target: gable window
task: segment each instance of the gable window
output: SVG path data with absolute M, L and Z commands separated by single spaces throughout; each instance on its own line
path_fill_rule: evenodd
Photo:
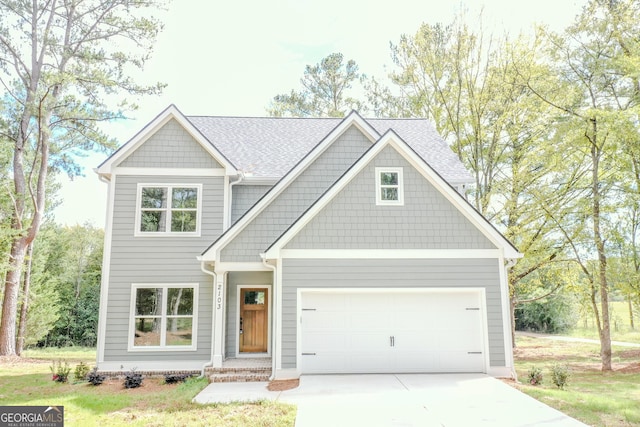
M 376 205 L 403 205 L 403 172 L 402 168 L 375 168 L 376 178 Z
M 136 229 L 136 235 L 164 234 L 199 235 L 199 218 L 201 198 L 201 185 L 186 184 L 168 185 L 144 185 L 140 184 L 138 194 L 138 209 Z
M 129 345 L 129 350 L 196 350 L 195 338 L 197 329 L 197 305 L 198 284 L 168 284 L 164 285 L 148 284 L 134 284 L 132 288 L 131 303 L 131 321 Z

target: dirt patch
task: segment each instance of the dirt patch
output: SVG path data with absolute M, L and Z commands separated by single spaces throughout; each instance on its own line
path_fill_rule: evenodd
M 640 373 L 640 362 L 635 362 L 637 363 L 631 363 L 623 367 L 616 369 L 615 370 L 615 371 L 625 373 Z
M 158 391 L 177 386 L 174 384 L 165 384 L 164 379 L 158 378 L 144 378 L 141 387 L 126 389 L 124 386 L 124 378 L 112 378 L 104 381 L 101 385 L 96 386 L 102 393 L 119 393 L 124 392 L 132 394 L 138 394 L 153 393 Z M 87 387 L 93 387 L 95 386 L 89 385 Z
M 271 381 L 267 387 L 268 390 L 273 391 L 283 391 L 293 389 L 299 387 L 299 379 L 293 379 L 289 380 L 277 380 Z

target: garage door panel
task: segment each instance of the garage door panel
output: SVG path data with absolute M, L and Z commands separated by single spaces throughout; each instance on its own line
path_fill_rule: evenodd
M 305 331 L 339 330 L 349 321 L 349 313 L 345 312 L 327 311 L 303 311 L 302 315 Z
M 343 292 L 302 292 L 302 306 L 314 310 L 302 312 L 302 352 L 315 353 L 315 356 L 302 356 L 302 373 L 458 372 L 484 372 L 485 368 L 483 317 L 480 291 L 403 291 L 395 292 L 363 291 Z
M 305 334 L 302 338 L 302 352 L 312 352 L 333 351 L 337 349 L 344 350 L 348 348 L 349 344 L 349 337 L 347 333 L 324 332 Z
M 484 360 L 481 354 L 473 353 L 475 354 L 469 354 L 469 352 L 461 351 L 444 351 L 439 354 L 439 368 L 440 372 L 480 372 L 483 370 Z

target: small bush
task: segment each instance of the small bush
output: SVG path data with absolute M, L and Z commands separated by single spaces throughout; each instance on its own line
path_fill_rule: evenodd
M 132 370 L 125 374 L 125 376 L 124 387 L 128 389 L 131 388 L 136 388 L 141 386 L 143 381 L 143 376 L 139 373 L 135 372 L 135 369 L 132 369 Z
M 52 379 L 53 381 L 66 383 L 68 381 L 68 377 L 71 370 L 71 368 L 65 360 L 64 364 L 59 360 L 54 362 L 50 367 L 52 374 Z
M 542 384 L 543 378 L 543 374 L 541 369 L 537 367 L 533 366 L 534 367 L 531 367 L 528 373 L 528 380 L 531 385 L 538 385 Z
M 167 374 L 164 376 L 165 384 L 175 384 L 181 382 L 185 382 L 187 378 L 191 377 L 191 374 Z
M 84 381 L 86 378 L 90 370 L 89 366 L 84 363 L 85 362 L 81 362 L 75 367 L 74 374 L 74 380 L 77 381 Z
M 102 384 L 106 377 L 103 375 L 99 374 L 97 370 L 97 366 L 93 368 L 90 373 L 88 373 L 86 377 L 88 382 L 95 386 Z
M 570 375 L 569 368 L 565 365 L 561 365 L 557 364 L 552 366 L 551 370 L 553 383 L 560 389 L 564 389 L 568 382 Z

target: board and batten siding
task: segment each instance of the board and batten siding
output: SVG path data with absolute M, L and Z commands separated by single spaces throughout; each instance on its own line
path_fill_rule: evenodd
M 122 167 L 142 167 L 165 168 L 223 168 L 220 164 L 197 142 L 193 138 L 175 119 L 171 119 L 117 166 Z
M 500 261 L 496 259 L 475 259 L 284 259 L 282 263 L 282 369 L 296 369 L 298 313 L 297 300 L 298 289 L 305 288 L 477 288 L 484 288 L 486 293 L 486 306 L 488 326 L 489 362 L 491 367 L 505 367 L 505 349 L 500 286 Z
M 212 320 L 212 278 L 202 272 L 196 256 L 222 233 L 224 177 L 139 176 L 127 175 L 116 175 L 111 185 L 115 185 L 106 323 L 104 362 L 116 361 L 209 360 L 211 352 Z M 132 283 L 199 283 L 197 351 L 164 352 L 127 352 L 129 324 L 131 320 L 130 308 Z M 134 237 L 137 193 L 138 183 L 171 184 L 202 184 L 201 237 L 153 236 Z
M 292 182 L 221 251 L 221 261 L 228 262 L 261 262 L 259 255 L 278 237 L 350 167 L 365 151 L 371 147 L 371 143 L 367 138 L 354 124 L 341 135 L 313 162 Z
M 273 187 L 269 185 L 234 185 L 232 192 L 232 201 L 231 224 L 233 224 L 241 217 L 267 192 Z
M 368 165 L 307 224 L 285 245 L 285 249 L 496 249 L 495 245 L 425 178 L 392 147 L 388 146 L 381 151 Z M 376 205 L 376 167 L 403 167 L 404 204 L 400 206 Z

